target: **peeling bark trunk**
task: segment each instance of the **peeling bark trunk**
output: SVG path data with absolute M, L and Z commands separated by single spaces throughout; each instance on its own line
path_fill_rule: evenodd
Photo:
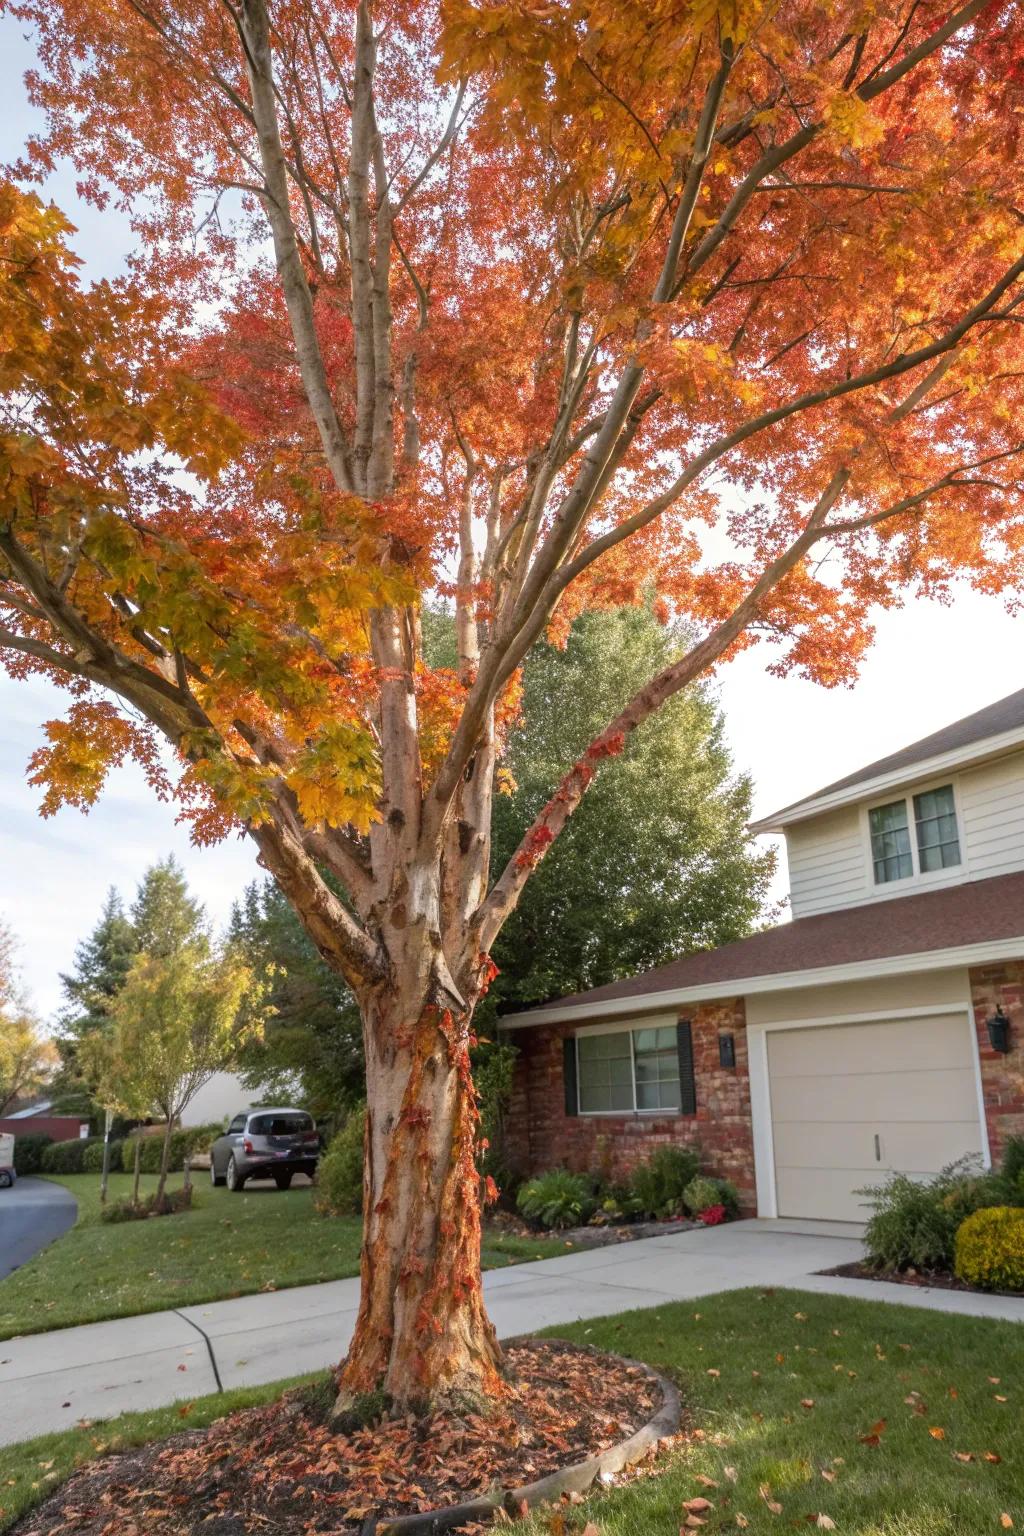
M 361 1395 L 382 1389 L 397 1403 L 415 1408 L 463 1394 L 479 1399 L 500 1391 L 500 1351 L 483 1303 L 480 1266 L 481 1212 L 475 1149 L 478 1116 L 470 1072 L 471 1011 L 456 1014 L 427 1003 L 406 1009 L 392 994 L 365 1007 L 367 1110 L 364 1165 L 364 1221 L 360 1308 L 350 1349 L 339 1373 L 339 1412 Z

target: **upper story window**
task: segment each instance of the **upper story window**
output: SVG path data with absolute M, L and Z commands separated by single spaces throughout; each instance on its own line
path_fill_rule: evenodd
M 680 1106 L 679 1061 L 675 1026 L 669 1025 L 576 1036 L 579 1113 L 626 1113 L 663 1109 L 678 1110 Z
M 879 884 L 905 879 L 917 874 L 927 874 L 961 864 L 961 856 L 953 785 L 946 785 L 871 808 L 868 813 L 874 881 Z

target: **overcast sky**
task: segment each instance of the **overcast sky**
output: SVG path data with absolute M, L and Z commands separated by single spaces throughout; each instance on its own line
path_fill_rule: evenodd
M 756 814 L 763 815 L 957 718 L 1024 686 L 1020 620 L 1011 620 L 1000 601 L 965 592 L 949 607 L 917 601 L 901 612 L 879 615 L 877 639 L 854 689 L 828 691 L 798 679 L 774 679 L 765 670 L 771 652 L 759 645 L 722 670 L 716 683 L 737 768 L 754 776 Z M 195 891 L 218 923 L 225 921 L 232 902 L 258 870 L 247 843 L 236 839 L 211 850 L 192 849 L 186 828 L 176 824 L 174 807 L 157 803 L 133 766 L 112 772 L 102 802 L 87 816 L 68 808 L 45 822 L 38 815 L 39 792 L 25 782 L 25 764 L 42 739 L 42 723 L 62 711 L 59 691 L 42 682 L 14 684 L 0 671 L 0 909 L 20 937 L 23 976 L 37 1010 L 51 1018 L 60 1000 L 59 973 L 71 966 L 76 944 L 90 931 L 107 887 L 114 883 L 129 898 L 146 866 L 173 850 Z M 63 168 L 44 189 L 80 226 L 74 245 L 90 278 L 118 271 L 131 241 L 124 220 L 113 211 L 100 215 L 78 202 L 71 169 Z M 25 99 L 21 74 L 33 63 L 33 50 L 19 23 L 0 17 L 0 161 L 16 156 L 35 122 Z

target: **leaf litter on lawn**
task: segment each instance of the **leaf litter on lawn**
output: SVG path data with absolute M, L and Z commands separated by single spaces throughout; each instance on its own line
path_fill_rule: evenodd
M 329 1392 L 292 1391 L 271 1404 L 238 1412 L 202 1430 L 190 1431 L 82 1468 L 14 1527 L 12 1536 L 256 1536 L 302 1536 L 360 1530 L 365 1520 L 459 1503 L 497 1488 L 517 1488 L 619 1443 L 652 1418 L 661 1402 L 655 1381 L 638 1365 L 555 1341 L 523 1341 L 505 1350 L 510 1375 L 505 1396 L 487 1413 L 441 1411 L 431 1416 L 388 1416 L 367 1427 L 339 1434 L 328 1423 Z

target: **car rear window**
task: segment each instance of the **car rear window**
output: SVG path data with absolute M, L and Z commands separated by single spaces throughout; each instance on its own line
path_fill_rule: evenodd
M 296 1113 L 254 1115 L 249 1121 L 249 1132 L 258 1135 L 290 1135 L 313 1131 L 314 1123 L 310 1114 Z

